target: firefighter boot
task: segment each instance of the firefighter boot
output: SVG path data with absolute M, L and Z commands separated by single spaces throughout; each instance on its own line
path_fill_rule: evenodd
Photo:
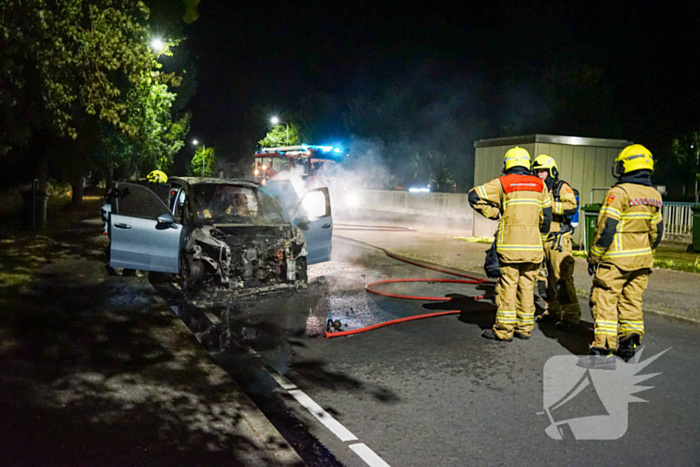
M 482 332 L 481 336 L 487 339 L 502 342 L 510 342 L 514 339 L 512 337 L 503 339 L 499 338 L 492 329 L 486 329 Z
M 546 306 L 544 312 L 536 317 L 536 321 L 539 323 L 546 323 L 548 324 L 553 323 L 556 321 L 556 317 L 551 313 L 550 312 L 547 306 Z
M 629 362 L 635 355 L 636 351 L 636 347 L 641 343 L 641 336 L 636 333 L 632 334 L 619 340 L 619 344 L 616 353 L 616 355 L 623 359 L 625 362 Z
M 603 348 L 593 347 L 589 350 L 589 355 L 585 357 L 581 357 L 577 363 L 578 366 L 590 369 L 596 369 L 615 370 L 616 368 L 615 356 L 612 350 Z

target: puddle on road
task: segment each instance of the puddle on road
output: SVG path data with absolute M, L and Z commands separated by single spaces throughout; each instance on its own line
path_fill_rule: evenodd
M 307 290 L 278 292 L 248 297 L 185 302 L 180 298 L 180 315 L 201 341 L 213 351 L 227 350 L 237 343 L 252 348 L 261 353 L 282 373 L 289 371 L 294 346 L 303 345 L 303 339 L 322 337 L 326 331 L 351 331 L 402 318 L 465 307 L 469 297 L 483 294 L 482 285 L 431 282 L 383 284 L 376 286 L 377 290 L 398 294 L 438 297 L 452 295 L 456 299 L 451 301 L 430 302 L 384 297 L 368 293 L 364 288 L 367 283 L 388 278 L 381 274 L 351 263 L 335 261 L 313 266 L 309 273 L 310 285 Z

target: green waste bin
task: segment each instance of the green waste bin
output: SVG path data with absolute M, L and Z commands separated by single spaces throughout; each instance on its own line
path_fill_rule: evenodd
M 584 243 L 586 251 L 589 252 L 595 236 L 596 226 L 598 217 L 602 204 L 588 204 L 583 206 L 584 218 Z
M 689 252 L 700 252 L 700 204 L 691 207 L 693 214 L 692 242 L 691 246 L 688 248 Z

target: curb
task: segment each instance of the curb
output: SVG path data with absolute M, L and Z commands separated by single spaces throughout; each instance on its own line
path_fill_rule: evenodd
M 180 318 L 175 321 L 180 332 L 186 333 L 195 337 L 216 369 L 224 373 L 230 385 L 236 388 L 238 401 L 235 408 L 241 415 L 242 421 L 247 424 L 250 430 L 259 436 L 259 441 L 265 449 L 266 453 L 280 465 L 291 465 L 298 466 L 305 465 L 302 459 L 291 444 L 281 434 L 259 408 L 241 388 L 231 376 L 219 365 L 206 348 L 204 344 L 186 325 Z M 173 310 L 168 307 L 166 311 L 172 314 Z M 208 319 L 213 325 L 217 324 Z

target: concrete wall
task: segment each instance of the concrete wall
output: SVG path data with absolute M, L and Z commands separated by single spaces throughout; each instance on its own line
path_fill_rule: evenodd
M 590 203 L 591 189 L 595 187 L 611 187 L 616 181 L 611 172 L 612 163 L 621 149 L 632 143 L 624 140 L 615 140 L 595 138 L 585 138 L 549 135 L 528 135 L 522 136 L 475 141 L 475 159 L 474 186 L 480 185 L 501 175 L 503 156 L 507 150 L 517 145 L 527 150 L 533 159 L 541 154 L 547 154 L 555 159 L 560 171 L 560 178 L 567 181 L 580 192 L 580 206 Z M 494 223 L 476 215 L 473 223 L 475 236 L 487 236 L 483 234 L 494 230 Z M 583 243 L 583 217 L 581 212 L 581 224 L 574 234 L 573 240 L 579 244 Z M 594 191 L 594 202 L 602 202 L 604 191 Z

